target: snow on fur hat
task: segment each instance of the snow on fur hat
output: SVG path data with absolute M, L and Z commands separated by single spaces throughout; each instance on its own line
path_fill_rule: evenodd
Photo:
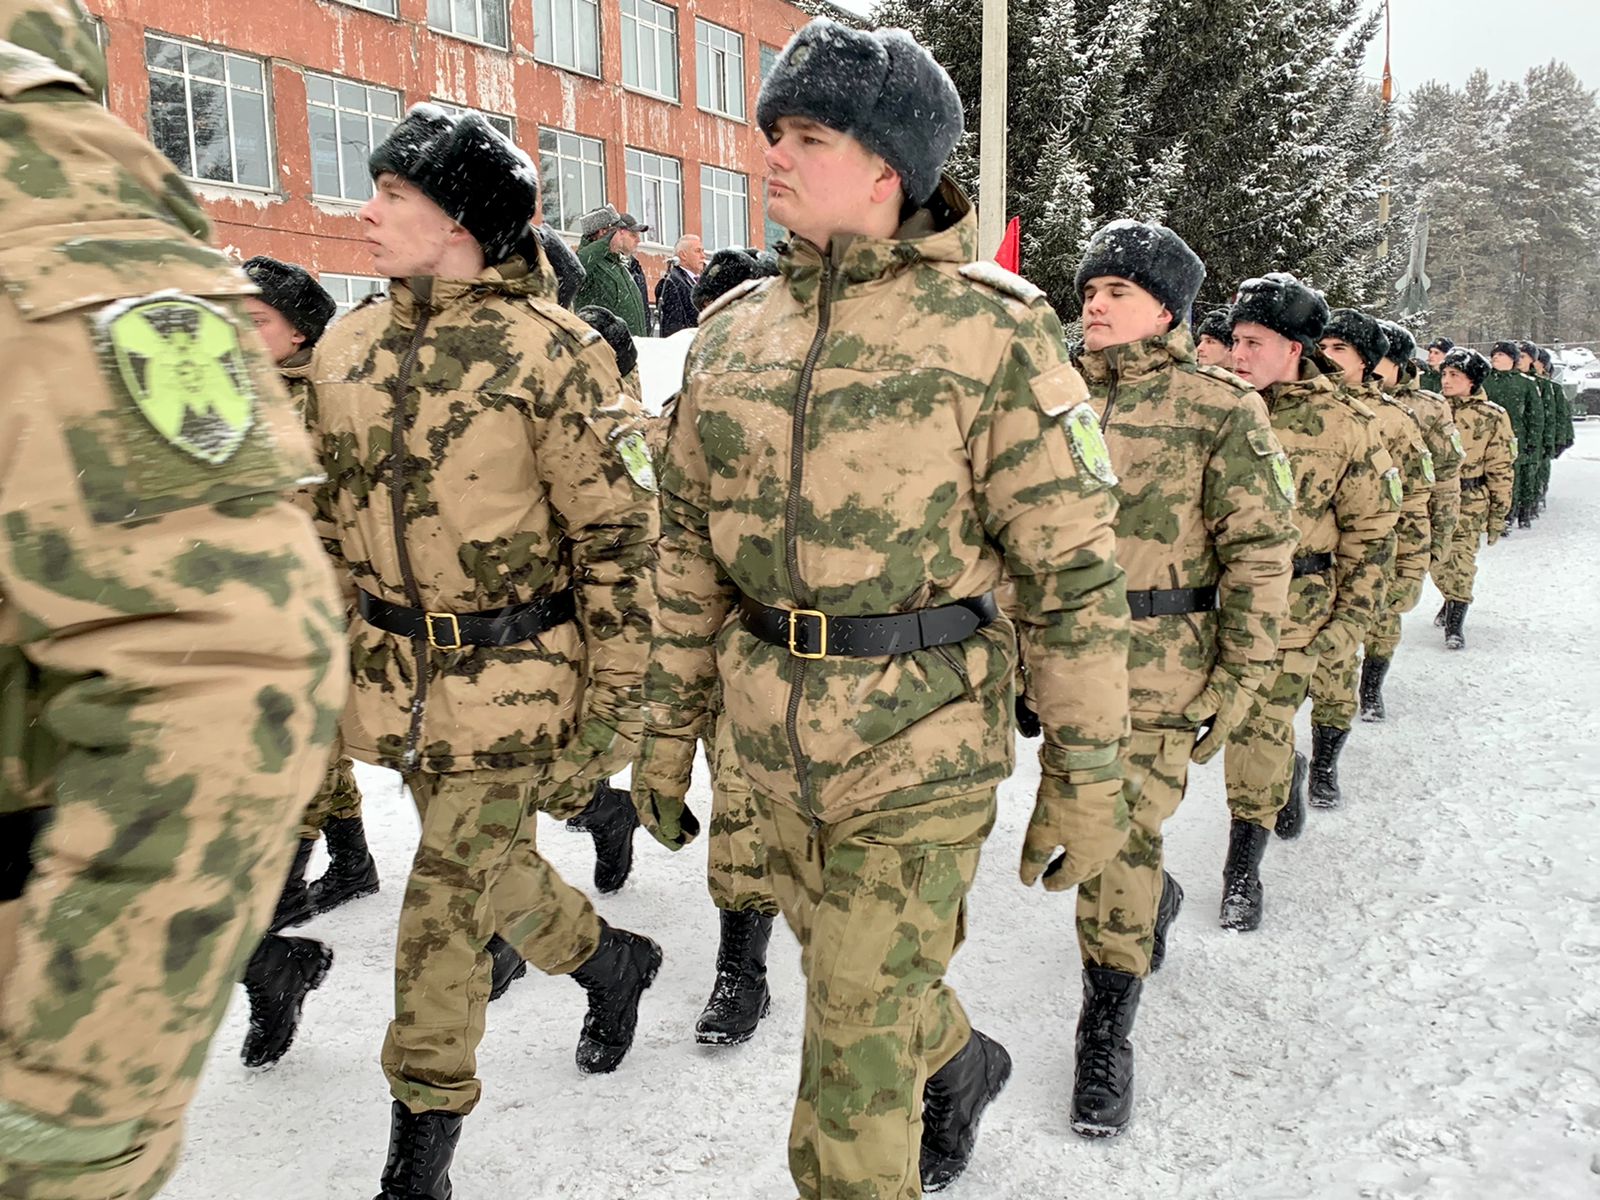
M 1431 351 L 1437 349 L 1447 354 L 1456 347 L 1452 339 L 1444 336 L 1440 336 L 1431 341 L 1426 348 Z
M 1520 355 L 1526 356 L 1533 360 L 1537 360 L 1540 347 L 1528 340 L 1519 341 L 1519 349 Z
M 1235 328 L 1242 323 L 1259 324 L 1299 343 L 1307 354 L 1314 353 L 1329 316 L 1328 306 L 1323 295 L 1288 273 L 1274 272 L 1260 278 L 1250 279 L 1241 284 L 1231 311 L 1231 325 Z
M 1519 354 L 1518 342 L 1512 340 L 1502 340 L 1494 343 L 1489 354 L 1491 361 L 1494 355 L 1504 353 L 1511 359 L 1514 366 Z
M 1112 276 L 1129 280 L 1153 295 L 1173 316 L 1173 327 L 1188 321 L 1195 297 L 1205 277 L 1205 266 L 1183 239 L 1164 225 L 1125 219 L 1111 222 L 1092 235 L 1074 280 L 1080 298 L 1086 281 L 1100 276 Z
M 244 272 L 261 290 L 261 299 L 278 312 L 299 332 L 305 336 L 305 346 L 314 346 L 337 311 L 337 305 L 332 296 L 302 267 L 263 256 L 256 256 L 243 263 Z
M 1376 319 L 1358 310 L 1342 308 L 1331 311 L 1321 339 L 1337 339 L 1345 342 L 1358 352 L 1370 373 L 1387 354 L 1389 347 L 1387 338 Z
M 777 274 L 775 262 L 765 259 L 752 250 L 730 246 L 714 253 L 693 288 L 692 299 L 698 311 L 702 311 L 722 296 L 745 282 Z
M 1553 371 L 1553 357 L 1550 351 L 1544 348 L 1540 348 L 1537 357 L 1539 362 L 1544 365 L 1547 371 Z
M 597 331 L 612 349 L 620 375 L 626 376 L 638 365 L 638 351 L 632 334 L 625 322 L 610 310 L 601 306 L 585 306 L 575 314 Z
M 1392 321 L 1380 320 L 1378 324 L 1388 341 L 1388 347 L 1384 356 L 1399 367 L 1406 367 L 1413 362 L 1417 347 L 1414 336 L 1402 326 Z
M 433 105 L 421 104 L 413 107 L 369 159 L 369 170 L 375 180 L 384 171 L 398 174 L 416 186 L 473 236 L 481 247 L 486 265 L 498 265 L 512 254 L 529 224 L 538 196 L 538 175 L 529 157 L 474 112 L 452 117 Z
M 1473 391 L 1479 390 L 1492 369 L 1490 362 L 1479 352 L 1466 347 L 1460 347 L 1448 351 L 1439 370 L 1450 368 L 1459 371 L 1468 378 Z
M 761 88 L 756 109 L 757 124 L 770 140 L 774 135 L 777 121 L 784 116 L 804 117 L 855 138 L 899 172 L 905 192 L 916 204 L 924 204 L 936 191 L 943 168 L 965 129 L 962 103 L 950 76 L 908 32 L 896 28 L 863 33 L 821 16 L 811 21 L 790 40 Z
M 1196 338 L 1209 336 L 1230 347 L 1233 342 L 1230 314 L 1230 309 L 1213 309 L 1200 319 L 1195 329 Z

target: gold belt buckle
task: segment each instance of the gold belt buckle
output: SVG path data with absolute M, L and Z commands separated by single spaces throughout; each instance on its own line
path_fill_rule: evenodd
M 792 610 L 789 617 L 788 648 L 793 657 L 810 660 L 818 660 L 827 657 L 827 643 L 828 621 L 826 614 L 816 610 Z M 796 639 L 797 621 L 801 617 L 815 617 L 819 624 L 819 652 L 807 653 L 797 648 Z
M 456 616 L 451 613 L 427 612 L 425 616 L 425 625 L 430 646 L 437 649 L 458 649 L 462 647 L 459 624 Z M 448 643 L 437 640 L 435 633 L 435 621 L 448 622 L 449 632 L 452 640 Z

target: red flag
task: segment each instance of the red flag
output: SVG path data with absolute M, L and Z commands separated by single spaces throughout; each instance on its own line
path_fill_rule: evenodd
M 995 260 L 1001 266 L 1014 273 L 1020 273 L 1020 217 L 1012 217 L 1008 223 L 1005 234 Z

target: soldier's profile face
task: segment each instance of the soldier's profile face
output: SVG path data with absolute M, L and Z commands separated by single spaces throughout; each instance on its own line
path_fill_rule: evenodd
M 1117 276 L 1097 276 L 1086 281 L 1083 288 L 1084 346 L 1091 352 L 1111 346 L 1131 343 L 1162 335 L 1170 329 L 1174 317 L 1154 295 L 1132 281 Z
M 1470 395 L 1472 390 L 1470 378 L 1455 367 L 1445 367 L 1441 374 L 1441 393 L 1449 398 L 1464 398 Z
M 1513 361 L 1510 355 L 1502 351 L 1492 354 L 1491 359 L 1491 365 L 1497 370 L 1510 370 L 1513 366 Z
M 1220 367 L 1226 369 L 1232 369 L 1232 356 L 1230 348 L 1223 341 L 1205 333 L 1198 340 L 1196 346 L 1196 358 L 1203 365 Z
M 770 219 L 824 250 L 835 233 L 864 232 L 863 221 L 879 206 L 893 201 L 898 212 L 899 177 L 880 157 L 871 153 L 857 139 L 806 118 L 779 117 L 766 149 L 768 211 Z
M 1431 367 L 1438 369 L 1441 365 L 1445 356 L 1445 352 L 1437 347 L 1428 349 L 1428 361 Z
M 305 340 L 305 335 L 298 330 L 276 309 L 259 298 L 254 296 L 244 298 L 244 306 L 273 361 L 281 364 L 294 355 Z
M 1251 322 L 1240 322 L 1234 326 L 1233 371 L 1259 389 L 1278 383 L 1292 382 L 1298 378 L 1300 361 L 1300 344 L 1265 326 Z
M 1320 348 L 1341 370 L 1347 383 L 1358 384 L 1363 380 L 1366 368 L 1363 358 L 1355 348 L 1341 338 L 1323 338 L 1320 343 Z
M 403 278 L 434 274 L 457 227 L 455 222 L 431 199 L 406 179 L 391 173 L 383 173 L 377 180 L 374 194 L 360 209 L 363 232 L 376 272 L 390 278 Z

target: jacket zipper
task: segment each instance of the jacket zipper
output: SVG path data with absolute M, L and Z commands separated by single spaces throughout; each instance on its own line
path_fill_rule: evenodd
M 803 367 L 796 395 L 792 426 L 791 471 L 784 523 L 785 549 L 791 596 L 797 607 L 807 603 L 798 562 L 797 527 L 800 514 L 804 468 L 805 421 L 815 366 L 820 358 L 831 320 L 832 259 L 825 259 L 820 283 L 818 327 Z M 810 774 L 799 743 L 798 717 L 809 660 L 791 657 L 792 675 L 786 722 L 789 744 L 794 760 L 802 807 L 812 815 L 814 839 L 818 817 L 812 809 Z
M 400 367 L 392 394 L 394 403 L 391 430 L 391 450 L 394 466 L 390 487 L 397 559 L 408 603 L 414 609 L 421 610 L 422 604 L 407 545 L 404 489 L 406 452 L 404 433 L 405 398 L 431 315 L 426 305 L 431 301 L 431 283 L 416 289 L 421 309 L 416 329 Z M 402 758 L 404 772 L 415 770 L 419 759 L 419 744 L 429 684 L 428 642 L 426 636 L 413 639 L 417 679 L 411 710 L 410 724 Z

